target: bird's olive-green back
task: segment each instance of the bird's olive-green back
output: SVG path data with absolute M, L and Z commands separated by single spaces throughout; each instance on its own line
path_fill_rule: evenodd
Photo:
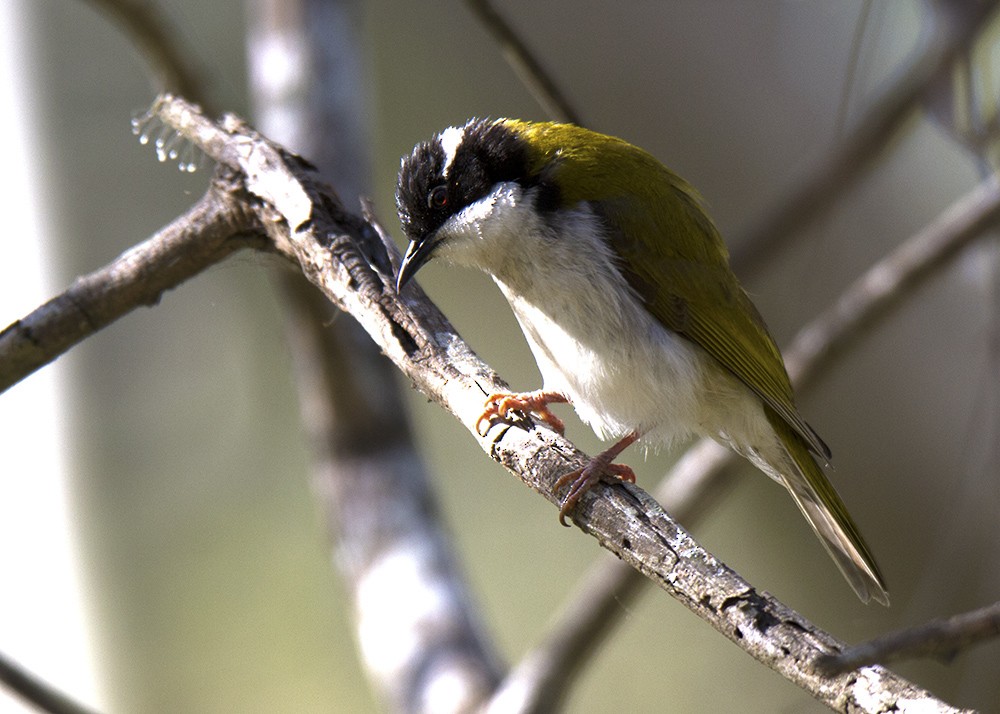
M 700 346 L 767 403 L 816 453 L 828 459 L 830 451 L 797 412 L 783 360 L 759 314 L 729 268 L 726 247 L 693 188 L 648 153 L 624 141 L 570 125 L 507 120 L 507 124 L 527 138 L 531 148 L 534 172 L 555 178 L 564 208 L 589 201 L 606 223 L 610 243 L 621 259 L 621 268 L 629 284 L 642 297 L 648 309 L 663 325 Z

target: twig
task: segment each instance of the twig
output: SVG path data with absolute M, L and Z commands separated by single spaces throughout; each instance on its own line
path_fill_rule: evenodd
M 832 357 L 871 329 L 931 276 L 946 268 L 971 243 L 1000 221 L 1000 179 L 993 176 L 956 201 L 934 221 L 872 267 L 843 293 L 836 303 L 803 328 L 783 355 L 796 388 L 802 388 L 830 363 Z M 578 672 L 586 658 L 615 627 L 627 608 L 621 607 L 637 597 L 645 582 L 634 570 L 623 567 L 620 561 L 603 560 L 593 566 L 572 590 L 574 594 L 542 641 L 516 665 L 500 690 L 512 689 L 525 704 L 524 711 L 545 712 L 567 686 L 565 678 Z M 725 471 L 738 460 L 731 452 L 705 439 L 690 448 L 659 484 L 654 495 L 677 520 L 691 525 L 703 510 L 725 493 L 732 480 Z
M 891 143 L 889 139 L 922 104 L 939 82 L 947 79 L 955 60 L 961 57 L 974 37 L 987 23 L 998 4 L 996 0 L 937 3 L 937 17 L 941 21 L 942 31 L 936 34 L 921 55 L 888 91 L 867 110 L 850 137 L 827 155 L 823 162 L 772 211 L 740 240 L 733 242 L 732 263 L 739 273 L 747 274 L 765 263 L 774 251 L 834 203 L 844 190 L 877 160 Z
M 207 108 L 210 113 L 214 113 L 197 72 L 188 63 L 187 59 L 191 55 L 178 45 L 177 39 L 183 35 L 170 27 L 167 19 L 160 11 L 157 3 L 150 0 L 86 0 L 92 5 L 121 24 L 125 35 L 134 42 L 142 55 L 148 60 L 153 74 L 156 78 L 156 93 L 170 92 L 185 96 Z
M 886 662 L 915 657 L 937 657 L 948 660 L 969 646 L 1000 636 L 1000 603 L 995 603 L 987 607 L 947 618 L 940 618 L 915 627 L 893 633 L 850 647 L 837 655 L 824 655 L 816 663 L 823 671 L 832 676 L 875 662 Z
M 483 26 L 494 38 L 501 48 L 505 58 L 529 91 L 552 120 L 580 124 L 581 119 L 579 114 L 560 90 L 556 83 L 510 25 L 491 5 L 487 0 L 466 0 L 466 4 Z
M 1000 220 L 1000 177 L 992 175 L 967 194 L 955 201 L 933 221 L 869 269 L 842 294 L 835 303 L 799 332 L 784 358 L 790 375 L 797 385 L 805 384 L 837 352 L 863 333 L 927 279 L 947 265 L 965 249 L 970 242 L 980 237 Z
M 24 700 L 36 706 L 42 711 L 52 714 L 93 714 L 93 710 L 89 709 L 51 687 L 33 674 L 20 667 L 5 655 L 0 652 L 0 681 L 20 696 Z
M 145 242 L 130 249 L 104 268 L 76 279 L 67 290 L 0 332 L 0 393 L 56 358 L 82 340 L 139 306 L 156 304 L 163 293 L 238 250 L 252 246 L 264 248 L 263 232 L 255 227 L 250 214 L 234 208 L 237 204 L 220 199 L 232 194 L 232 186 L 221 187 L 217 179 L 205 195 L 186 213 Z
M 162 98 L 152 109 L 163 121 L 190 137 L 205 138 L 202 148 L 244 174 L 247 191 L 284 219 L 266 222 L 277 249 L 297 259 L 304 273 L 333 301 L 355 317 L 386 354 L 427 396 L 441 404 L 460 420 L 486 452 L 555 505 L 560 499 L 552 487 L 561 474 L 585 463 L 586 458 L 565 439 L 545 428 L 496 427 L 483 437 L 475 432 L 484 392 L 506 387 L 492 371 L 473 354 L 437 309 L 416 289 L 401 297 L 395 293 L 392 276 L 372 268 L 355 245 L 356 222 L 316 180 L 308 166 L 281 151 L 231 116 L 217 127 L 200 116 L 194 108 L 175 98 Z M 822 654 L 840 650 L 841 643 L 771 597 L 757 591 L 701 547 L 642 490 L 626 483 L 602 484 L 582 499 L 573 521 L 605 547 L 642 572 L 746 652 L 829 705 L 871 712 L 878 701 L 921 701 L 933 711 L 955 711 L 929 694 L 879 666 L 831 679 L 820 677 L 812 663 Z

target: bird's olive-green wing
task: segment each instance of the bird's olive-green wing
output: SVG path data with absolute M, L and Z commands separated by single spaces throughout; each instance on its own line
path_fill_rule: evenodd
M 622 273 L 660 323 L 696 343 L 745 384 L 793 429 L 816 454 L 829 459 L 829 449 L 797 412 L 783 361 L 759 314 L 729 268 L 726 247 L 692 187 L 649 154 L 625 141 L 577 127 L 547 123 L 531 124 L 507 120 L 533 139 L 534 167 L 543 183 L 552 179 L 559 188 L 562 204 L 566 209 L 586 201 L 605 221 L 609 240 L 620 258 Z
M 608 228 L 610 241 L 622 259 L 621 268 L 629 284 L 641 296 L 650 312 L 664 325 L 700 346 L 769 405 L 805 442 L 819 457 L 830 458 L 829 449 L 798 413 L 782 358 L 760 315 L 729 268 L 727 252 L 718 233 L 693 190 L 683 180 L 663 168 L 667 180 L 639 194 L 610 201 L 599 210 Z M 632 203 L 652 200 L 660 205 L 653 208 Z

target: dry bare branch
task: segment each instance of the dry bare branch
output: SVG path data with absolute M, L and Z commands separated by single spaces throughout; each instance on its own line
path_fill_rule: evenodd
M 1000 636 L 1000 603 L 995 603 L 987 607 L 947 618 L 936 619 L 921 625 L 896 632 L 853 646 L 838 654 L 823 657 L 816 663 L 826 672 L 833 675 L 852 670 L 873 662 L 886 662 L 917 657 L 936 657 L 949 660 L 959 652 L 971 646 Z
M 416 288 L 400 296 L 394 292 L 392 275 L 371 265 L 357 241 L 368 241 L 355 220 L 315 178 L 305 163 L 273 146 L 232 116 L 217 127 L 180 99 L 168 97 L 157 102 L 152 110 L 160 119 L 195 141 L 213 157 L 244 174 L 247 191 L 274 212 L 275 219 L 266 223 L 277 248 L 297 261 L 306 275 L 328 298 L 355 317 L 393 362 L 429 397 L 455 415 L 490 456 L 555 505 L 560 499 L 552 487 L 562 473 L 582 465 L 587 459 L 571 443 L 548 429 L 534 425 L 502 425 L 481 436 L 475 432 L 484 394 L 507 387 L 466 345 L 440 313 Z M 956 711 L 920 688 L 877 665 L 831 679 L 821 676 L 814 665 L 818 656 L 839 651 L 844 645 L 771 597 L 758 591 L 700 546 L 642 490 L 621 482 L 601 485 L 582 499 L 573 521 L 605 547 L 637 569 L 752 656 L 833 708 L 858 711 L 884 711 L 888 703 L 921 702 L 931 711 Z
M 0 393 L 56 358 L 82 340 L 139 306 L 156 304 L 163 293 L 238 250 L 252 246 L 266 248 L 263 234 L 251 215 L 230 199 L 235 188 L 220 177 L 190 210 L 148 240 L 128 250 L 104 268 L 76 279 L 67 290 L 0 332 Z
M 632 604 L 651 582 L 640 572 L 620 559 L 600 558 L 570 589 L 571 597 L 554 619 L 541 642 L 524 655 L 503 681 L 490 703 L 490 711 L 500 713 L 514 710 L 522 714 L 542 714 L 555 710 L 572 688 L 572 683 L 602 644 L 615 631 Z M 677 522 L 694 523 L 708 505 L 717 501 L 732 479 L 723 478 L 739 458 L 732 452 L 707 439 L 699 441 L 686 451 L 658 486 L 654 495 Z

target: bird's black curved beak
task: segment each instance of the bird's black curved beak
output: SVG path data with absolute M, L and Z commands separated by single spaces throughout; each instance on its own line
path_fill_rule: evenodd
M 410 242 L 397 275 L 396 288 L 398 293 L 408 283 L 423 265 L 431 259 L 437 243 L 432 235 Z

